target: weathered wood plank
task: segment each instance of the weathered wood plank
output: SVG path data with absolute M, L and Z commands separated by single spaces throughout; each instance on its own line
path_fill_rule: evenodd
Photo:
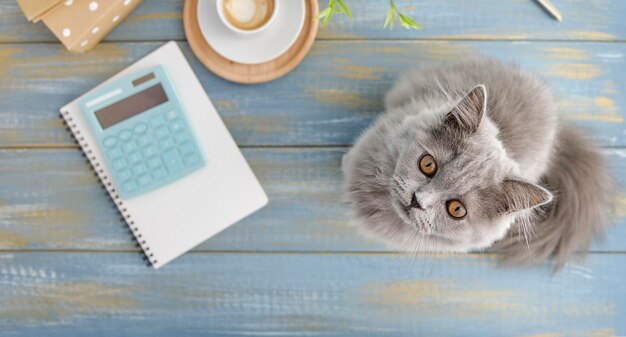
M 119 219 L 117 212 L 82 158 L 78 150 L 0 150 L 0 187 L 0 250 L 111 250 L 116 251 L 133 249 L 133 244 L 124 223 Z M 270 202 L 267 207 L 201 245 L 197 250 L 279 251 L 387 251 L 386 247 L 362 237 L 357 230 L 348 225 L 348 208 L 340 199 L 342 178 L 339 166 L 344 149 L 245 149 L 244 153 L 269 196 Z M 594 247 L 593 251 L 626 251 L 626 219 L 620 219 L 617 225 L 608 231 L 607 241 Z M 626 150 L 607 150 L 618 183 L 626 184 Z M 620 197 L 616 202 L 617 216 L 626 216 L 626 197 Z
M 131 253 L 82 254 L 44 252 L 32 253 L 0 254 L 0 331 L 10 336 L 170 336 L 174 335 L 201 336 L 518 336 L 615 336 L 626 334 L 626 302 L 626 284 L 622 281 L 626 256 L 621 254 L 591 255 L 585 265 L 570 264 L 553 277 L 549 266 L 512 270 L 497 268 L 494 257 L 482 255 L 466 256 L 411 257 L 391 255 L 271 254 L 188 254 L 157 272 L 141 264 L 139 257 Z
M 355 18 L 351 20 L 342 15 L 335 16 L 327 28 L 319 31 L 319 39 L 483 39 L 532 40 L 536 39 L 565 40 L 598 40 L 609 41 L 626 39 L 626 25 L 622 19 L 626 9 L 625 1 L 599 0 L 553 0 L 566 19 L 560 23 L 554 20 L 532 1 L 453 0 L 443 1 L 410 0 L 396 1 L 400 8 L 424 26 L 422 31 L 408 31 L 399 27 L 391 31 L 382 29 L 387 9 L 387 0 L 352 0 L 348 2 Z M 128 19 L 107 36 L 107 41 L 183 40 L 184 36 L 182 25 L 182 0 L 150 0 L 145 2 L 130 15 Z M 0 42 L 29 42 L 56 41 L 42 24 L 32 24 L 26 21 L 14 0 L 0 0 Z M 320 1 L 323 7 L 328 1 Z
M 133 245 L 126 227 L 95 177 L 88 168 L 78 150 L 11 151 L 0 151 L 0 165 L 2 172 L 0 180 L 0 249 L 100 249 L 109 250 L 132 249 Z M 305 150 L 301 149 L 273 150 L 249 149 L 244 152 L 271 199 L 270 205 L 242 222 L 220 234 L 219 239 L 205 243 L 201 249 L 235 250 L 330 250 L 333 246 L 339 250 L 346 250 L 352 247 L 368 247 L 345 222 L 345 207 L 340 204 L 339 187 L 341 177 L 339 166 L 342 150 Z
M 180 44 L 239 145 L 347 145 L 381 112 L 384 94 L 398 75 L 410 69 L 438 62 L 451 62 L 481 52 L 507 61 L 516 60 L 526 69 L 538 72 L 551 84 L 558 99 L 563 116 L 593 130 L 595 138 L 604 145 L 626 146 L 626 126 L 622 109 L 626 106 L 626 44 L 610 43 L 589 43 L 583 44 L 547 42 L 520 43 L 502 42 L 439 42 L 431 41 L 409 42 L 360 42 L 356 41 L 336 42 L 317 42 L 302 64 L 286 77 L 267 84 L 246 86 L 229 83 L 216 77 L 198 63 L 185 44 Z M 106 43 L 97 47 L 93 53 L 80 56 L 68 55 L 59 45 L 0 45 L 0 118 L 0 146 L 70 145 L 71 141 L 57 116 L 58 108 L 158 46 L 159 43 Z

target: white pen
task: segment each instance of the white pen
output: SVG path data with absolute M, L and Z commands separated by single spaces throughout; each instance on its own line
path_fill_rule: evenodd
M 555 18 L 559 21 L 562 21 L 562 15 L 558 9 L 548 0 L 536 0 L 543 8 Z

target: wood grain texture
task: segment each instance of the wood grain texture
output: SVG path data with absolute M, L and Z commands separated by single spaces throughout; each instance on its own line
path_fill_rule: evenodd
M 352 20 L 342 15 L 335 16 L 326 28 L 320 30 L 319 39 L 451 39 L 562 40 L 613 41 L 626 39 L 626 24 L 623 19 L 626 8 L 626 2 L 619 0 L 552 0 L 564 16 L 564 21 L 560 23 L 553 19 L 531 0 L 504 1 L 482 0 L 467 1 L 463 0 L 432 1 L 424 0 L 397 0 L 397 5 L 405 13 L 411 16 L 425 28 L 419 31 L 409 31 L 398 27 L 391 31 L 382 29 L 387 9 L 387 1 L 371 0 L 346 0 L 354 16 Z M 182 17 L 182 0 L 150 0 L 143 3 L 118 27 L 106 37 L 106 41 L 130 41 L 183 40 Z M 41 24 L 31 24 L 25 18 L 14 0 L 0 0 L 0 42 L 43 42 L 56 41 L 53 35 Z M 320 6 L 325 6 L 328 1 L 320 1 Z
M 0 150 L 0 166 L 3 170 L 0 180 L 0 240 L 0 250 L 85 250 L 116 251 L 133 249 L 133 243 L 125 225 L 77 149 L 61 150 Z M 389 251 L 383 245 L 362 237 L 356 229 L 349 225 L 348 207 L 340 201 L 342 179 L 340 164 L 344 148 L 317 148 L 313 149 L 245 149 L 244 154 L 269 196 L 271 202 L 265 208 L 199 246 L 196 250 L 225 251 L 287 251 L 294 252 L 323 251 L 349 251 L 357 252 Z M 607 240 L 593 247 L 593 251 L 612 252 L 626 252 L 626 218 L 621 220 L 608 231 Z M 620 184 L 626 183 L 626 150 L 607 150 L 614 173 Z M 620 196 L 615 202 L 615 211 L 619 217 L 626 215 L 626 197 Z
M 626 103 L 626 0 L 552 0 L 564 15 L 564 23 L 556 23 L 531 0 L 494 1 L 490 0 L 395 0 L 400 8 L 424 26 L 422 31 L 382 30 L 387 0 L 347 0 L 355 17 L 352 21 L 338 14 L 320 34 L 310 54 L 290 75 L 265 85 L 241 86 L 216 78 L 198 62 L 184 42 L 180 45 L 271 199 L 269 206 L 224 231 L 158 272 L 144 265 L 133 246 L 126 227 L 61 124 L 57 109 L 168 40 L 183 40 L 182 0 L 147 0 L 89 54 L 69 55 L 43 25 L 27 23 L 14 0 L 0 0 L 0 336 L 428 336 L 605 337 L 626 336 L 626 274 L 626 199 L 623 193 L 614 202 L 618 223 L 609 230 L 606 242 L 594 245 L 585 263 L 570 263 L 554 276 L 549 265 L 513 270 L 499 268 L 496 256 L 485 254 L 431 256 L 396 254 L 349 228 L 347 208 L 340 200 L 340 157 L 355 138 L 382 110 L 382 98 L 396 77 L 409 68 L 455 60 L 482 53 L 519 64 L 542 75 L 553 87 L 562 117 L 589 129 L 595 140 L 605 146 L 618 185 L 626 183 L 626 127 L 623 120 Z
M 47 253 L 0 254 L 0 334 L 15 336 L 201 336 L 542 336 L 617 336 L 626 334 L 625 307 L 626 286 L 622 279 L 626 256 L 610 254 L 591 256 L 585 265 L 569 264 L 558 274 L 552 277 L 549 266 L 520 270 L 501 269 L 491 256 L 466 256 L 410 257 L 394 255 L 307 254 L 188 254 L 157 272 L 140 264 L 138 255 L 130 253 L 93 254 Z
M 573 120 L 591 130 L 594 137 L 603 145 L 626 146 L 626 127 L 623 109 L 626 105 L 626 45 L 619 43 L 494 42 L 386 41 L 351 41 L 339 42 L 323 41 L 316 43 L 304 62 L 287 76 L 267 84 L 247 86 L 230 83 L 213 75 L 198 62 L 185 43 L 181 45 L 200 80 L 239 145 L 246 146 L 275 145 L 279 146 L 326 145 L 348 145 L 368 126 L 382 109 L 383 97 L 397 76 L 412 68 L 443 62 L 450 62 L 481 53 L 507 61 L 516 61 L 525 69 L 539 73 L 550 83 L 557 98 L 560 112 L 566 119 Z M 157 47 L 161 43 L 105 43 L 96 47 L 94 53 L 80 56 L 69 55 L 60 45 L 0 45 L 0 114 L 0 146 L 66 146 L 72 144 L 57 115 L 58 107 L 62 106 Z

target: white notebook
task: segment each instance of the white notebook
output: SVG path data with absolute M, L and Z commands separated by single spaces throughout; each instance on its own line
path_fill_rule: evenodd
M 268 200 L 266 195 L 238 148 L 176 43 L 169 42 L 103 83 L 99 87 L 127 75 L 159 64 L 165 66 L 186 110 L 188 120 L 194 130 L 199 146 L 208 163 L 203 168 L 175 182 L 148 193 L 125 200 L 117 193 L 112 185 L 103 184 L 111 196 L 153 267 L 159 268 L 222 230 L 266 205 Z M 78 98 L 61 109 L 61 114 L 102 182 L 112 181 L 102 153 L 77 102 Z

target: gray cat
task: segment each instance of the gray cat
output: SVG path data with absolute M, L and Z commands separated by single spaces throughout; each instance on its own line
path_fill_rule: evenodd
M 385 112 L 357 141 L 353 148 L 344 156 L 345 194 L 352 207 L 354 222 L 375 236 L 400 249 L 427 252 L 465 252 L 487 250 L 500 252 L 508 261 L 520 263 L 540 262 L 552 256 L 559 267 L 575 252 L 587 249 L 594 235 L 602 235 L 606 217 L 605 207 L 611 200 L 611 181 L 602 154 L 579 130 L 560 121 L 549 88 L 538 78 L 517 68 L 489 59 L 476 59 L 455 64 L 427 68 L 404 76 L 387 95 Z

